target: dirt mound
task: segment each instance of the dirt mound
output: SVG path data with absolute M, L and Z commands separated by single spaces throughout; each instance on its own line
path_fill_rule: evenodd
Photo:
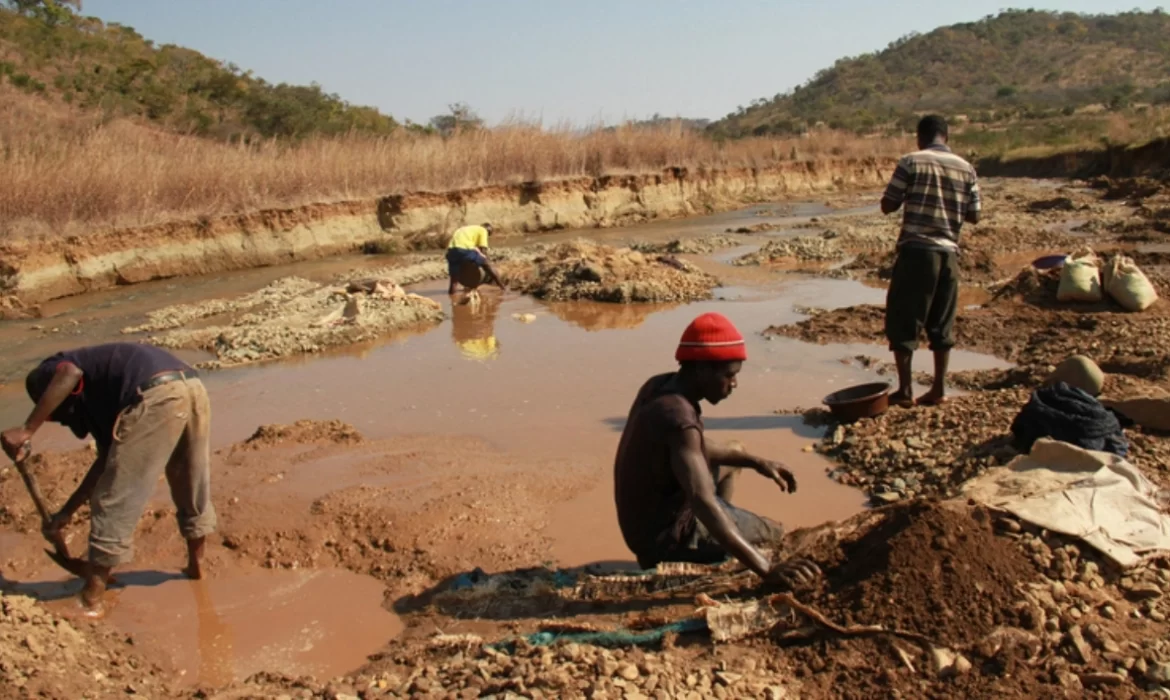
M 1053 198 L 1033 201 L 1029 203 L 1027 208 L 1031 211 L 1037 212 L 1050 211 L 1074 211 L 1078 208 L 1071 198 L 1067 197 L 1057 197 Z
M 720 235 L 706 236 L 682 239 L 675 239 L 665 243 L 635 242 L 630 245 L 630 249 L 646 254 L 667 254 L 676 255 L 680 254 L 701 255 L 709 254 L 722 249 L 743 245 L 744 241 L 732 237 Z
M 291 425 L 269 424 L 258 427 L 254 433 L 237 447 L 242 449 L 257 450 L 284 444 L 312 444 L 323 443 L 339 445 L 353 445 L 363 442 L 364 438 L 356 428 L 339 420 L 318 421 L 314 420 L 300 420 Z
M 582 240 L 560 244 L 536 257 L 531 264 L 507 263 L 502 273 L 513 287 L 538 298 L 555 301 L 584 300 L 617 303 L 661 302 L 680 302 L 711 298 L 712 289 L 719 285 L 717 279 L 687 263 L 666 255 L 649 255 L 626 248 L 614 248 Z
M 1015 619 L 1010 609 L 1018 597 L 1016 586 L 1038 577 L 1033 566 L 1013 543 L 993 534 L 986 512 L 979 521 L 965 511 L 949 505 L 917 501 L 883 511 L 881 520 L 863 534 L 840 543 L 834 557 L 839 563 L 825 571 L 828 585 L 822 597 L 827 606 L 841 611 L 849 624 L 874 624 L 916 632 L 939 644 L 962 646 Z
M 27 305 L 17 297 L 13 296 L 2 296 L 0 299 L 0 321 L 17 320 L 25 320 L 39 318 L 42 316 L 42 311 L 40 306 L 32 305 Z
M 132 641 L 124 636 L 81 628 L 47 610 L 30 597 L 0 592 L 0 686 L 3 697 L 49 697 L 56 698 L 129 696 L 138 694 L 148 697 L 166 697 L 172 695 L 162 681 L 162 669 L 142 662 L 131 650 Z
M 1159 194 L 1166 185 L 1158 180 L 1143 177 L 1135 178 L 1112 179 L 1104 177 L 1092 181 L 1091 186 L 1096 189 L 1103 190 L 1103 198 L 1107 200 L 1117 200 L 1138 201 Z
M 136 331 L 153 326 L 172 327 L 183 325 L 192 319 L 251 309 L 255 310 L 219 325 L 193 329 L 180 328 L 149 338 L 149 342 L 163 347 L 205 350 L 215 355 L 215 360 L 199 364 L 201 368 L 220 368 L 240 365 L 294 355 L 319 352 L 327 348 L 378 339 L 392 332 L 437 323 L 446 317 L 440 305 L 433 300 L 403 291 L 393 279 L 371 279 L 366 277 L 356 283 L 320 285 L 293 278 L 279 281 L 259 291 L 236 300 L 219 301 L 176 308 L 145 326 L 127 330 Z

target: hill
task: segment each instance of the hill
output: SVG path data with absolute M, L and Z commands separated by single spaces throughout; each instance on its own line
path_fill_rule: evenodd
M 884 51 L 840 60 L 792 91 L 761 99 L 711 125 L 712 134 L 731 137 L 799 133 L 819 123 L 863 133 L 911 127 L 917 115 L 928 111 L 967 116 L 972 122 L 1000 122 L 1016 119 L 1046 119 L 1067 117 L 1095 105 L 1118 111 L 1137 104 L 1165 104 L 1170 102 L 1170 16 L 1161 11 L 1098 15 L 1012 10 L 975 22 L 943 27 L 922 35 L 912 34 L 890 44 Z
M 311 134 L 334 134 L 354 131 L 385 135 L 399 126 L 395 120 L 373 108 L 352 105 L 314 85 L 272 84 L 237 67 L 207 57 L 196 51 L 173 45 L 158 46 L 129 27 L 79 15 L 59 3 L 10 2 L 22 11 L 0 8 L 0 81 L 27 93 L 78 106 L 85 110 L 100 110 L 107 115 L 142 118 L 171 130 L 228 139 L 262 136 L 300 137 Z

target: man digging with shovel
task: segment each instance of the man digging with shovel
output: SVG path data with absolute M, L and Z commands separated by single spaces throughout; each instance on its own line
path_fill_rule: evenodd
M 79 598 L 89 614 L 97 617 L 104 613 L 102 602 L 112 568 L 132 560 L 132 537 L 141 514 L 155 490 L 160 475 L 165 472 L 181 532 L 188 544 L 188 559 L 184 574 L 195 579 L 202 578 L 201 561 L 206 536 L 215 530 L 216 516 L 210 500 L 210 404 L 206 391 L 194 370 L 167 352 L 149 345 L 114 343 L 61 352 L 43 361 L 26 379 L 26 390 L 36 405 L 24 424 L 0 433 L 0 442 L 6 454 L 18 463 L 30 456 L 32 436 L 48 420 L 67 426 L 79 439 L 91 434 L 97 444 L 97 458 L 68 502 L 43 527 L 49 541 L 61 541 L 60 532 L 84 502 L 90 505 L 89 561 L 62 560 L 60 549 L 55 560 L 86 581 Z

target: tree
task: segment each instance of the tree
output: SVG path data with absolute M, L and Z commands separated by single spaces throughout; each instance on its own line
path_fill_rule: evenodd
M 444 136 L 463 131 L 477 130 L 483 128 L 485 122 L 465 103 L 460 102 L 448 105 L 449 113 L 432 117 L 429 121 L 430 126 Z
M 71 17 L 74 11 L 80 11 L 82 6 L 82 0 L 1 0 L 15 11 L 24 15 L 32 15 L 40 18 L 49 24 L 56 24 Z

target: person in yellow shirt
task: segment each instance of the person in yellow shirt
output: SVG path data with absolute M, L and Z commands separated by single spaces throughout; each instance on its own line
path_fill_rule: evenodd
M 485 223 L 481 225 L 467 225 L 454 230 L 446 255 L 450 280 L 448 294 L 455 295 L 460 267 L 469 262 L 481 267 L 485 272 L 485 282 L 493 282 L 504 290 L 504 283 L 491 266 L 486 256 L 489 245 L 488 236 L 493 230 L 491 224 Z

